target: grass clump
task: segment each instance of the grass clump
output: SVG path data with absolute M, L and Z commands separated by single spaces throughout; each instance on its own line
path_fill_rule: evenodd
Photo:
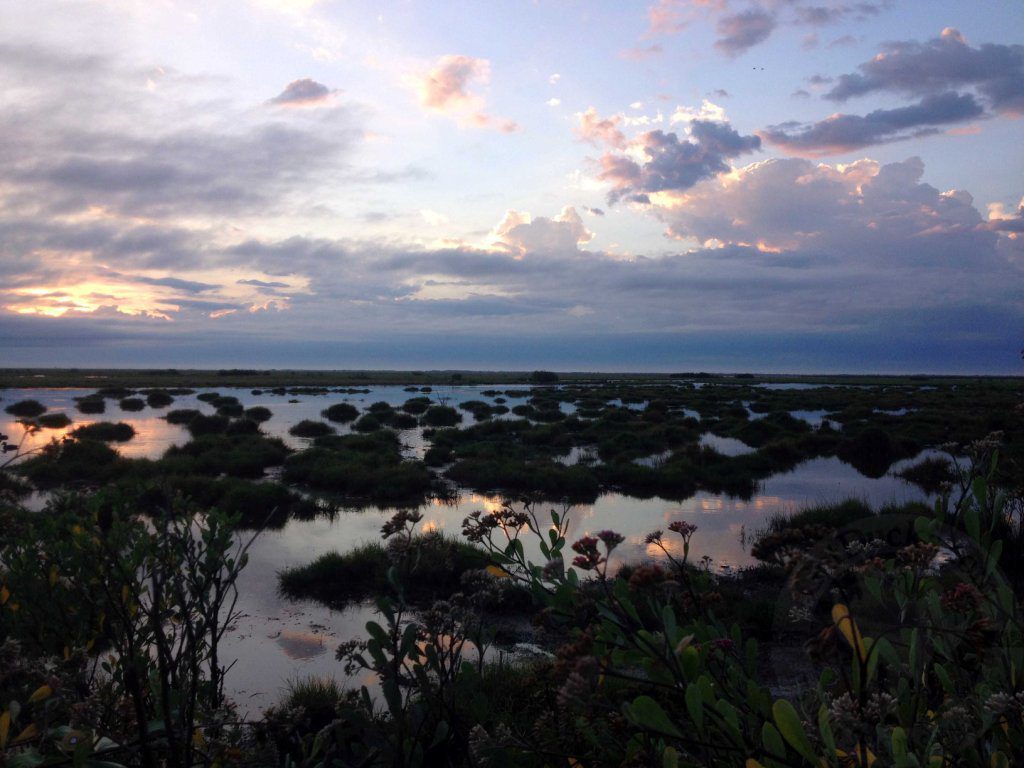
M 223 475 L 252 478 L 261 477 L 267 467 L 278 466 L 284 462 L 290 451 L 280 439 L 266 437 L 259 434 L 228 435 L 224 434 L 207 434 L 195 438 L 187 444 L 170 448 L 159 463 L 159 469 L 165 473 L 180 475 L 195 474 L 212 476 Z
M 130 424 L 122 422 L 97 422 L 78 427 L 71 433 L 73 437 L 82 440 L 90 440 L 108 442 L 127 442 L 135 436 L 135 430 Z
M 380 430 L 383 426 L 380 420 L 376 415 L 368 413 L 358 419 L 353 426 L 353 429 L 358 432 L 372 432 Z
M 952 483 L 957 479 L 957 475 L 950 461 L 944 458 L 936 457 L 928 457 L 896 474 L 896 475 L 918 486 L 926 493 L 935 494 L 941 491 L 944 485 Z
M 356 419 L 359 415 L 359 409 L 348 403 L 337 403 L 325 409 L 321 412 L 322 416 L 330 421 L 337 423 L 347 423 Z
M 340 605 L 387 591 L 389 587 L 387 574 L 393 563 L 384 544 L 373 542 L 343 553 L 332 552 L 323 555 L 307 565 L 287 569 L 279 574 L 279 589 L 282 595 L 290 599 L 314 599 L 329 605 Z M 416 550 L 409 561 L 415 563 L 413 570 L 404 581 L 407 597 L 413 600 L 422 601 L 448 596 L 460 588 L 462 574 L 467 571 L 486 567 L 490 562 L 488 555 L 477 547 L 436 532 L 414 536 L 410 545 Z
M 134 397 L 129 397 L 121 400 L 119 404 L 120 408 L 125 411 L 134 412 L 142 411 L 146 406 L 146 402 L 142 398 Z
M 27 399 L 11 404 L 5 408 L 5 412 L 11 415 L 21 418 L 35 418 L 46 412 L 47 407 L 38 401 L 33 399 Z
M 76 407 L 81 413 L 90 415 L 101 414 L 105 412 L 106 405 L 104 397 L 91 396 L 79 398 L 76 403 Z
M 308 438 L 314 438 L 335 433 L 334 429 L 326 423 L 307 419 L 299 422 L 290 428 L 289 432 L 292 436 Z
M 462 420 L 462 416 L 455 408 L 448 406 L 435 405 L 428 408 L 423 414 L 421 418 L 421 422 L 424 426 L 437 427 L 448 427 L 458 425 Z
M 244 410 L 243 416 L 248 420 L 258 423 L 264 423 L 272 418 L 272 412 L 268 408 L 261 406 L 254 406 Z
M 227 417 L 219 414 L 211 415 L 197 413 L 188 422 L 186 426 L 193 437 L 199 437 L 204 435 L 219 434 L 224 433 L 227 429 L 231 420 Z
M 29 458 L 15 467 L 15 471 L 21 474 L 39 488 L 76 487 L 107 484 L 126 474 L 132 466 L 131 462 L 119 456 L 118 452 L 103 442 L 92 440 L 67 440 L 62 442 L 53 441 L 39 454 Z
M 403 461 L 400 442 L 394 432 L 383 430 L 367 434 L 333 435 L 317 438 L 313 447 L 289 457 L 285 463 L 284 480 L 290 483 L 301 483 L 317 489 L 382 504 L 419 503 L 433 489 L 434 481 L 423 462 Z
M 35 421 L 42 427 L 52 429 L 58 429 L 66 427 L 72 423 L 72 419 L 63 412 L 57 412 L 44 414 L 38 417 Z
M 201 415 L 201 412 L 195 409 L 177 409 L 168 412 L 164 418 L 169 423 L 179 425 L 187 425 L 196 417 Z
M 170 406 L 174 401 L 173 396 L 167 392 L 162 390 L 155 390 L 148 393 L 146 399 L 148 405 L 153 408 L 162 408 Z

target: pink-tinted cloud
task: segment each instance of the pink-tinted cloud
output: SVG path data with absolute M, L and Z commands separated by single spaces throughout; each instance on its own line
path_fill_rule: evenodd
M 620 129 L 623 119 L 621 115 L 616 115 L 606 118 L 601 118 L 594 107 L 590 107 L 584 113 L 577 113 L 578 125 L 573 129 L 578 138 L 596 146 L 607 145 L 617 149 L 623 149 L 626 144 L 626 138 Z
M 529 214 L 510 209 L 492 232 L 492 241 L 495 246 L 519 258 L 531 253 L 548 254 L 564 254 L 574 252 L 593 239 L 594 235 L 585 226 L 577 211 L 571 206 L 565 206 L 560 214 L 552 218 L 542 217 L 533 218 Z
M 460 55 L 444 55 L 438 59 L 434 66 L 415 80 L 421 105 L 432 112 L 450 117 L 464 126 L 495 129 L 504 132 L 518 131 L 518 125 L 512 120 L 487 114 L 485 99 L 472 90 L 473 86 L 486 86 L 490 80 L 491 69 L 489 60 Z

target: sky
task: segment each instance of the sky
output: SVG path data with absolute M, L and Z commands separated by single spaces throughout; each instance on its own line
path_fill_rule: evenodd
M 726 0 L 403 2 L 326 0 L 4 0 L 0 5 L 0 366 L 332 368 L 671 371 L 1023 373 L 1024 299 L 1024 4 L 1016 0 Z

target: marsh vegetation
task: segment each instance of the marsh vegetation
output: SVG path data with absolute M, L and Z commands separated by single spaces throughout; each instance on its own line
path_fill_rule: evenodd
M 124 378 L 97 391 L 25 390 L 5 394 L 10 421 L 1 428 L 14 455 L 3 470 L 4 529 L 38 537 L 55 535 L 30 526 L 34 514 L 24 508 L 32 490 L 35 506 L 87 530 L 109 530 L 112 518 L 142 521 L 142 531 L 167 517 L 169 509 L 179 520 L 221 516 L 233 542 L 259 533 L 251 589 L 271 583 L 270 609 L 251 601 L 251 592 L 240 592 L 240 606 L 269 621 L 270 611 L 303 610 L 335 625 L 317 644 L 362 633 L 344 617 L 376 599 L 382 635 L 374 635 L 383 663 L 374 654 L 344 645 L 342 654 L 352 675 L 361 668 L 377 681 L 366 697 L 346 684 L 345 666 L 336 664 L 339 686 L 304 677 L 308 654 L 286 657 L 278 682 L 292 687 L 268 716 L 265 733 L 280 760 L 302 761 L 316 733 L 343 711 L 345 726 L 333 726 L 330 753 L 364 761 L 358 741 L 373 733 L 393 750 L 390 759 L 430 764 L 438 748 L 473 765 L 474 755 L 515 755 L 514 765 L 533 765 L 526 732 L 538 733 L 546 754 L 583 755 L 584 765 L 598 761 L 578 722 L 624 759 L 634 749 L 646 762 L 674 753 L 701 764 L 728 766 L 731 753 L 709 748 L 696 730 L 689 686 L 707 673 L 737 713 L 739 734 L 715 732 L 764 764 L 797 765 L 807 757 L 787 740 L 765 747 L 760 735 L 766 724 L 782 729 L 770 703 L 726 693 L 730 680 L 765 682 L 746 660 L 746 637 L 765 643 L 764 653 L 792 654 L 799 644 L 790 630 L 779 631 L 780 597 L 800 564 L 838 555 L 827 548 L 837 537 L 870 530 L 876 520 L 906 520 L 913 537 L 851 564 L 892 562 L 899 568 L 942 533 L 913 522 L 935 519 L 935 504 L 946 498 L 945 525 L 987 547 L 994 571 L 1015 590 L 1020 586 L 1024 549 L 1018 520 L 993 516 L 996 492 L 1010 499 L 1001 509 L 1020 512 L 1024 390 L 1015 379 L 804 381 L 800 387 L 753 378 L 694 376 L 641 380 L 559 380 L 526 386 L 497 377 L 485 387 L 406 379 L 403 387 L 268 382 L 259 388 L 233 389 L 234 373 L 214 391 L 178 379 L 160 385 Z M 631 680 L 631 668 L 666 662 L 636 648 L 630 633 L 651 632 L 656 638 L 686 627 L 699 656 L 681 681 L 668 672 L 646 672 L 644 680 Z M 873 754 L 893 758 L 894 722 L 907 731 L 921 714 L 901 713 L 868 741 Z M 683 512 L 700 515 L 699 533 L 646 535 Z M 0 570 L 6 590 L 37 597 L 27 571 Z M 843 626 L 812 606 L 808 620 L 831 626 L 838 646 L 828 649 L 831 660 L 852 648 L 843 646 Z M 814 659 L 773 683 L 778 690 L 792 690 L 798 673 L 836 668 L 834 661 Z M 31 671 L 0 684 L 8 699 L 29 700 Z M 933 590 L 940 598 L 956 586 L 947 562 L 933 584 L 925 579 L 915 589 Z M 816 760 L 839 762 L 839 747 L 805 733 Z M 5 637 L 22 637 L 29 625 L 0 608 Z M 67 647 L 75 660 L 94 659 L 80 627 Z M 395 729 L 426 728 L 428 743 L 401 742 Z M 987 760 L 1013 746 L 988 730 Z M 647 675 L 669 674 L 662 684 L 677 687 L 678 701 L 650 684 Z M 1010 653 L 1001 643 L 1014 635 L 1003 615 L 993 653 Z M 402 645 L 408 627 L 421 648 L 436 648 L 437 658 Z M 951 683 L 964 702 L 974 702 L 967 677 Z M 240 750 L 250 736 L 208 734 Z M 561 707 L 578 719 L 558 724 L 543 715 Z M 882 608 L 865 605 L 857 621 L 876 622 Z M 291 648 L 278 640 L 244 640 L 256 648 Z M 414 673 L 410 678 L 388 672 L 397 657 Z M 964 759 L 965 749 L 941 741 L 942 753 Z M 17 715 L 19 728 L 36 721 L 36 707 Z M 501 701 L 481 702 L 480 693 L 501 687 Z M 18 669 L 30 670 L 44 649 L 33 650 Z M 886 648 L 881 662 L 898 678 L 899 669 Z M 249 717 L 274 703 L 273 697 L 250 704 Z M 977 529 L 965 510 L 973 507 L 988 527 Z M 149 745 L 158 750 L 172 749 L 165 733 Z M 226 700 L 205 699 L 205 718 Z M 330 654 L 316 655 L 318 670 L 329 668 Z M 878 695 L 877 679 L 856 695 Z M 242 647 L 240 638 L 223 635 L 229 649 Z M 517 647 L 541 648 L 529 661 Z M 985 589 L 985 572 L 967 580 Z M 495 548 L 495 537 L 511 536 L 512 543 Z M 628 653 L 613 664 L 602 653 Z M 979 477 L 992 492 L 979 498 Z

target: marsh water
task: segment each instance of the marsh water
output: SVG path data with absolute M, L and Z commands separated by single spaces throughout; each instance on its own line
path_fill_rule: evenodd
M 311 675 L 344 675 L 333 654 L 340 641 L 365 636 L 364 625 L 374 615 L 370 605 L 355 605 L 336 611 L 311 601 L 288 601 L 277 594 L 277 573 L 283 569 L 308 563 L 325 552 L 346 550 L 379 538 L 380 527 L 394 510 L 370 507 L 339 511 L 311 520 L 289 520 L 281 529 L 262 531 L 252 544 L 249 564 L 240 577 L 240 617 L 221 652 L 223 659 L 238 658 L 228 676 L 229 690 L 243 711 L 254 714 L 276 701 L 288 682 Z M 750 538 L 773 514 L 793 512 L 810 505 L 860 498 L 873 506 L 928 499 L 919 488 L 894 474 L 920 457 L 897 463 L 882 478 L 869 479 L 834 457 L 813 459 L 763 480 L 749 500 L 703 491 L 681 501 L 603 494 L 593 504 L 569 506 L 569 540 L 605 529 L 617 530 L 627 537 L 617 554 L 622 561 L 636 561 L 662 554 L 644 544 L 645 534 L 682 518 L 699 526 L 692 543 L 691 559 L 710 558 L 710 567 L 725 572 L 751 564 Z M 113 444 L 124 456 L 157 458 L 170 446 L 188 443 L 190 436 L 184 426 L 170 424 L 163 418 L 169 409 L 191 408 L 212 413 L 213 407 L 197 398 L 206 391 L 235 396 L 245 407 L 266 406 L 274 415 L 260 428 L 298 450 L 312 442 L 289 434 L 288 429 L 303 419 L 319 420 L 324 407 L 346 401 L 362 410 L 378 400 L 397 406 L 418 394 L 455 406 L 470 400 L 494 401 L 481 393 L 494 386 L 434 387 L 430 393 L 411 392 L 400 386 L 373 386 L 366 392 L 324 395 L 255 393 L 247 389 L 197 389 L 193 394 L 176 396 L 170 408 L 123 411 L 116 400 L 107 400 L 104 414 L 88 415 L 77 412 L 74 399 L 91 393 L 83 389 L 4 389 L 0 407 L 31 397 L 46 405 L 50 412 L 65 412 L 74 422 L 67 428 L 43 430 L 25 437 L 21 451 L 32 451 L 82 425 L 98 421 L 131 423 L 137 434 L 129 441 Z M 461 491 L 451 500 L 424 505 L 421 529 L 459 534 L 462 519 L 472 511 L 500 506 L 502 498 Z M 701 441 L 729 457 L 754 450 L 738 440 L 705 432 Z M 399 432 L 406 456 L 420 459 L 428 446 L 420 427 Z M 17 441 L 24 429 L 13 417 L 2 414 L 0 431 Z M 578 447 L 560 460 L 567 463 L 599 460 L 593 452 Z M 793 416 L 819 423 L 825 412 L 793 412 Z M 36 494 L 30 503 L 40 509 L 46 498 Z M 509 406 L 526 401 L 503 394 Z M 473 415 L 463 412 L 463 426 L 474 423 Z M 337 432 L 346 433 L 350 427 L 337 424 Z M 576 410 L 563 402 L 566 414 Z

